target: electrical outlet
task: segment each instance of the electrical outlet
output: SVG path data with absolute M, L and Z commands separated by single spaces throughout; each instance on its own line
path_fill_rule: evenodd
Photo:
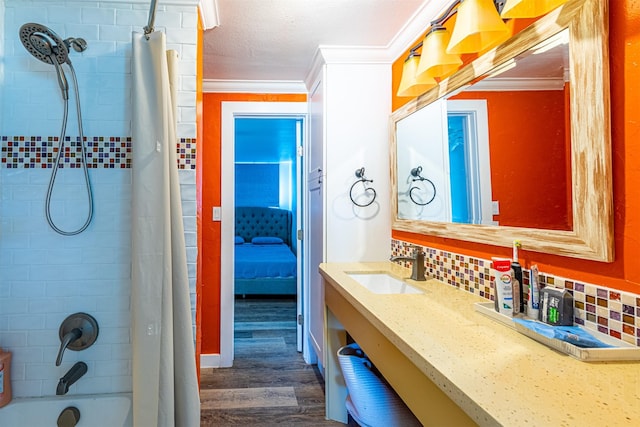
M 492 201 L 492 214 L 495 215 L 499 215 L 499 201 Z
M 215 221 L 221 221 L 221 207 L 213 207 L 212 220 Z

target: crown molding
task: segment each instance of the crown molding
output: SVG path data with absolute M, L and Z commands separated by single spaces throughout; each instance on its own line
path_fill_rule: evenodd
M 414 44 L 419 39 L 425 34 L 430 25 L 430 22 L 440 16 L 446 9 L 450 3 L 450 0 L 433 0 L 431 1 L 425 1 L 422 5 L 400 30 L 386 47 L 388 54 L 394 62 L 398 58 Z
M 203 93 L 283 93 L 306 94 L 307 88 L 304 81 L 290 81 L 268 80 L 232 80 L 210 79 L 203 79 Z
M 202 24 L 203 29 L 206 30 L 212 29 L 219 26 L 219 16 L 217 0 L 199 0 L 198 5 L 200 12 L 200 16 Z

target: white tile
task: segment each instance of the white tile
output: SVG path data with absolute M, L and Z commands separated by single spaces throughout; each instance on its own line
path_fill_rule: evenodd
M 184 216 L 183 214 L 183 227 L 186 233 L 187 232 L 193 232 L 197 231 L 197 224 L 196 217 L 194 216 Z
M 180 186 L 181 198 L 183 203 L 183 207 L 186 204 L 191 203 L 195 204 L 196 200 L 196 189 L 195 185 L 182 185 Z
M 82 7 L 81 12 L 81 19 L 84 24 L 114 25 L 115 23 L 116 10 L 112 8 Z
M 121 344 L 130 342 L 130 332 L 129 328 L 103 328 L 100 332 L 100 337 L 101 343 L 106 344 Z
M 31 313 L 63 313 L 67 312 L 65 309 L 65 300 L 58 298 L 59 299 L 43 298 L 30 298 L 28 304 L 28 311 Z
M 60 300 L 63 302 L 61 311 L 64 313 L 72 313 L 79 312 L 94 313 L 97 309 L 97 302 L 95 298 L 77 297 L 68 297 Z
M 14 379 L 12 386 L 12 393 L 15 398 L 23 397 L 42 396 L 42 382 L 38 380 L 20 381 L 15 381 Z
M 15 315 L 8 316 L 8 326 L 9 330 L 36 330 L 43 329 L 44 326 L 45 316 L 41 314 L 31 314 L 27 315 L 19 314 Z
M 128 375 L 124 376 L 111 376 L 111 392 L 115 393 L 122 392 L 132 392 L 132 377 Z
M 187 247 L 197 247 L 197 233 L 193 232 L 186 232 L 184 233 L 185 237 L 185 243 Z
M 116 25 L 126 25 L 131 26 L 142 29 L 147 22 L 148 18 L 148 11 L 144 10 L 116 10 Z
M 63 24 L 74 23 L 78 23 L 78 24 L 82 22 L 81 15 L 81 10 L 75 8 L 52 6 L 48 6 L 47 11 L 48 23 Z M 62 33 L 62 31 L 58 31 L 56 32 Z
M 637 295 L 625 292 L 621 292 L 621 300 L 623 304 L 635 306 L 636 304 L 636 299 Z
M 190 185 L 195 186 L 196 184 L 196 175 L 195 171 L 182 169 L 178 171 L 181 186 L 182 185 Z
M 131 365 L 130 361 L 126 360 L 111 360 L 96 364 L 94 374 L 97 377 L 103 377 L 122 376 L 126 376 L 131 375 Z
M 81 38 L 88 42 L 88 48 L 84 53 L 80 54 L 71 49 L 70 55 L 71 59 L 75 63 L 75 58 L 79 58 L 77 62 L 81 62 L 85 55 L 90 55 L 90 48 L 91 42 L 98 39 L 99 29 L 99 25 L 91 24 L 82 21 L 82 10 L 80 10 L 80 22 L 76 23 L 65 23 L 64 28 L 64 38 L 70 37 Z
M 42 348 L 36 347 L 18 347 L 12 346 L 8 344 L 3 344 L 10 348 L 13 354 L 13 360 L 18 360 L 26 364 L 34 363 L 39 364 L 46 362 L 43 357 L 43 353 Z
M 34 363 L 26 365 L 26 372 L 25 370 L 27 380 L 44 380 L 58 377 L 59 373 L 57 368 L 54 363 Z
M 0 332 L 0 341 L 5 348 L 11 348 L 13 352 L 17 351 L 17 347 L 23 347 L 27 345 L 27 332 L 21 331 L 16 332 L 8 331 Z
M 42 329 L 29 331 L 27 333 L 27 344 L 30 348 L 33 347 L 49 347 L 53 349 L 60 346 L 60 342 L 58 334 L 58 329 L 52 328 L 47 330 Z

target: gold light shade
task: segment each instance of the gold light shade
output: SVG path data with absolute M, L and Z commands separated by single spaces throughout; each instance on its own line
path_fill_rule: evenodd
M 486 50 L 499 44 L 509 38 L 510 32 L 500 16 L 492 0 L 462 0 L 458 7 L 457 16 L 457 20 L 452 33 L 450 42 L 447 49 L 447 53 L 474 53 Z
M 437 86 L 437 82 L 431 77 L 425 75 L 421 76 L 417 76 L 417 68 L 419 64 L 420 56 L 413 51 L 404 63 L 402 75 L 399 87 L 397 92 L 397 96 L 402 97 L 415 97 L 422 94 L 431 88 Z
M 457 70 L 463 62 L 458 54 L 449 54 L 446 51 L 451 35 L 445 27 L 440 26 L 436 26 L 424 37 L 421 58 L 417 70 L 417 74 L 420 78 L 423 74 L 430 77 L 443 77 Z
M 501 15 L 504 18 L 532 18 L 543 15 L 549 12 L 567 2 L 569 0 L 507 0 L 502 10 Z

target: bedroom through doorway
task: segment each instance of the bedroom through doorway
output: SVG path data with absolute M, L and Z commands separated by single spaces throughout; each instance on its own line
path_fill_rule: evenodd
M 303 119 L 299 117 L 239 116 L 234 118 L 234 269 L 233 273 L 234 293 L 234 344 L 236 357 L 242 357 L 242 349 L 254 347 L 271 348 L 275 351 L 290 351 L 292 342 L 285 342 L 286 335 L 296 337 L 298 285 L 299 268 L 298 255 L 302 248 L 298 248 L 297 230 L 301 228 L 299 217 L 299 178 L 301 166 L 297 148 L 301 145 Z

